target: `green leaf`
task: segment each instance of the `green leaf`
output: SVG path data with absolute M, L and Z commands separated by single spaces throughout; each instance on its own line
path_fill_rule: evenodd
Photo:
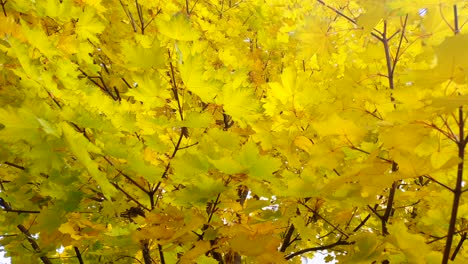
M 276 158 L 270 157 L 265 155 L 260 155 L 257 145 L 252 141 L 248 141 L 244 146 L 239 154 L 236 159 L 240 162 L 241 165 L 248 169 L 249 175 L 255 179 L 262 180 L 270 180 L 272 176 L 273 172 L 278 171 L 282 164 L 280 160 Z
M 183 121 L 179 122 L 178 121 L 178 126 L 182 127 L 195 128 L 205 128 L 210 127 L 213 123 L 214 125 L 214 120 L 212 119 L 212 115 L 206 112 L 199 113 L 197 112 L 191 112 L 187 113 Z
M 15 142 L 21 140 L 26 140 L 30 142 L 39 142 L 39 136 L 38 129 L 40 128 L 40 124 L 36 116 L 28 110 L 23 108 L 17 109 L 10 107 L 0 108 L 0 124 L 3 126 L 0 130 L 0 136 L 2 141 L 11 142 Z
M 218 93 L 220 86 L 218 82 L 211 80 L 205 80 L 204 75 L 204 65 L 202 57 L 199 54 L 187 55 L 185 56 L 183 62 L 179 63 L 178 67 L 180 72 L 181 77 L 184 83 L 188 90 L 192 92 L 201 98 L 201 100 L 207 103 L 212 102 Z

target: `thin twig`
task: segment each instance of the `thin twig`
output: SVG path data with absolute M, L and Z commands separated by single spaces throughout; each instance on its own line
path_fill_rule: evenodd
M 353 232 L 355 232 L 359 230 L 368 220 L 371 216 L 371 214 L 368 214 L 361 222 L 360 224 L 353 229 Z
M 328 245 L 315 247 L 309 248 L 304 249 L 285 256 L 285 259 L 288 260 L 300 255 L 310 252 L 318 251 L 323 250 L 330 249 L 337 246 L 342 245 L 350 245 L 355 243 L 356 242 L 351 242 L 340 240 L 339 240 L 336 242 Z
M 144 35 L 145 24 L 142 10 L 141 6 L 138 2 L 138 0 L 135 0 L 135 4 L 136 6 L 139 19 L 140 23 L 141 34 Z
M 24 167 L 20 165 L 15 164 L 7 161 L 6 161 L 2 163 L 10 166 L 21 170 L 25 170 L 25 167 Z
M 454 190 L 446 185 L 435 179 L 432 176 L 428 175 L 424 175 L 421 177 L 424 177 L 436 183 L 450 191 L 453 192 Z
M 351 18 L 343 13 L 337 9 L 329 5 L 323 1 L 321 0 L 315 0 L 321 4 L 334 12 L 347 20 L 357 26 L 359 26 L 358 25 L 357 21 Z M 382 41 L 382 38 L 373 32 L 370 34 L 380 41 Z M 382 35 L 383 34 L 374 28 L 373 30 Z
M 467 238 L 467 234 L 468 233 L 464 232 L 461 237 L 460 240 L 451 257 L 451 261 L 454 261 L 456 257 L 456 256 L 461 248 L 461 247 L 466 239 Z
M 173 152 L 169 159 L 168 164 L 167 164 L 163 173 L 161 177 L 161 179 L 152 190 L 149 194 L 150 196 L 151 208 L 153 209 L 159 199 L 159 196 L 158 196 L 156 201 L 154 201 L 154 195 L 157 191 L 162 183 L 162 180 L 167 178 L 167 175 L 171 164 L 171 160 L 174 158 L 180 147 L 181 142 L 184 135 L 183 131 L 180 132 L 179 138 L 176 144 Z
M 129 194 L 116 183 L 111 183 L 116 189 L 120 191 L 127 196 L 127 198 L 131 200 L 137 204 L 142 208 L 148 211 L 152 211 L 150 209 L 142 204 L 136 199 Z
M 106 156 L 102 156 L 119 174 L 120 175 L 124 176 L 126 179 L 134 185 L 141 190 L 146 193 L 150 192 L 147 190 L 137 182 L 128 175 L 124 173 L 124 172 L 117 168 L 116 167 L 112 161 L 107 157 Z M 117 174 L 116 178 L 118 176 Z
M 0 5 L 2 6 L 3 13 L 6 18 L 7 16 L 7 12 L 6 14 L 5 6 L 7 2 L 6 0 L 5 1 L 1 0 L 3 1 L 0 1 Z
M 405 18 L 401 31 L 402 31 L 401 33 L 399 42 L 394 60 L 393 59 L 393 64 L 391 68 L 392 72 L 392 76 L 393 76 L 396 66 L 402 53 L 400 53 L 401 51 L 401 47 L 403 39 L 405 35 L 405 33 L 408 17 L 408 13 L 405 17 Z M 387 39 L 389 40 L 393 37 L 391 37 Z
M 126 6 L 122 1 L 123 0 L 119 0 L 122 7 L 125 13 L 130 20 L 132 25 L 132 27 L 135 33 L 137 33 L 137 30 L 135 22 L 133 17 L 131 13 L 128 9 L 128 7 L 126 8 L 127 4 Z
M 329 225 L 339 232 L 339 233 L 347 238 L 350 236 L 346 234 L 346 233 L 339 229 L 338 226 L 336 226 L 329 221 L 325 218 L 320 215 L 317 211 L 313 209 L 305 203 L 304 202 L 300 202 L 300 203 L 312 212 L 317 216 L 327 223 Z

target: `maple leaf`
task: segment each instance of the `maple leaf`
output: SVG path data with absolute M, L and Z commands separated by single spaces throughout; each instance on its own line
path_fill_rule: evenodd
M 76 26 L 76 33 L 79 38 L 83 40 L 89 40 L 93 42 L 99 43 L 100 41 L 96 35 L 100 33 L 105 29 L 105 25 L 97 18 L 95 16 L 93 11 L 89 10 L 85 10 L 85 12 L 81 13 Z

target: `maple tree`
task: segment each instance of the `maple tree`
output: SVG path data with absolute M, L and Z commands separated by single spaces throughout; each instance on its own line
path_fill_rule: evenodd
M 467 263 L 468 208 L 464 166 L 467 130 L 468 35 L 462 30 L 468 18 L 467 1 L 337 0 L 296 1 L 292 0 L 161 0 L 1 0 L 0 39 L 0 212 L 0 243 L 14 263 L 297 263 L 321 250 L 328 250 L 327 260 L 347 263 Z

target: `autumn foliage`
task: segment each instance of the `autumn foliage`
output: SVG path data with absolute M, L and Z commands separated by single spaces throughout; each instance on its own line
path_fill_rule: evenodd
M 164 0 L 0 0 L 0 243 L 14 263 L 226 263 L 301 263 L 301 257 L 312 258 L 317 251 L 326 250 L 327 260 L 348 263 L 467 263 L 468 205 L 466 194 L 465 150 L 468 139 L 467 119 L 468 115 L 468 37 L 463 28 L 468 19 L 467 1 L 343 0 Z

